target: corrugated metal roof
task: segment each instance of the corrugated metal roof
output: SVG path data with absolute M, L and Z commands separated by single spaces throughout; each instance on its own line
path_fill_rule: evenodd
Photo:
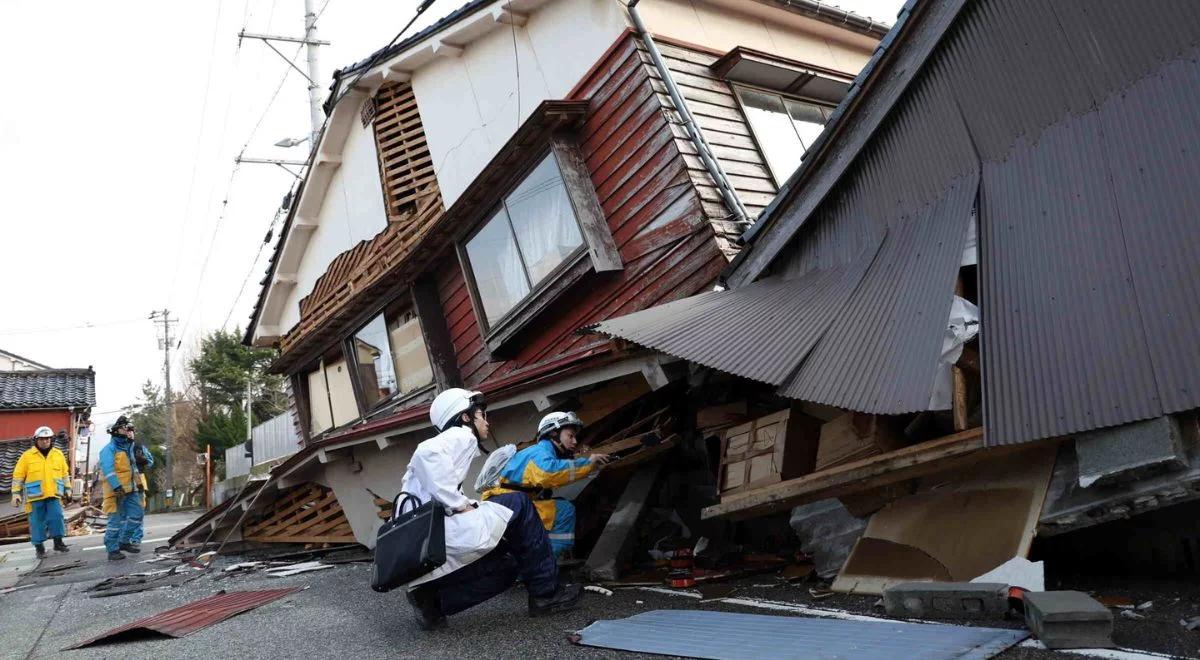
M 115 642 L 147 633 L 156 633 L 172 637 L 182 637 L 241 613 L 261 606 L 302 589 L 294 587 L 280 589 L 223 593 L 135 621 L 64 649 L 76 649 L 103 642 Z
M 989 444 L 1011 444 L 1117 424 L 1200 407 L 1200 261 L 1194 254 L 1200 239 L 1195 186 L 1200 170 L 1200 3 L 1186 2 L 1096 4 L 1086 1 L 932 0 L 917 7 L 888 58 L 880 58 L 859 104 L 843 107 L 842 136 L 830 135 L 822 158 L 806 162 L 804 179 L 777 208 L 736 276 L 766 272 L 797 272 L 838 262 L 890 216 L 922 212 L 952 180 L 980 170 L 980 284 L 985 420 Z M 896 366 L 890 359 L 875 359 L 855 380 L 857 407 L 871 404 L 870 385 Z M 890 335 L 911 331 L 885 324 Z M 814 390 L 788 389 L 795 394 L 815 396 Z M 889 302 L 881 293 L 872 308 Z
M 769 278 L 732 291 L 712 292 L 686 298 L 590 326 L 586 330 L 621 338 L 713 368 L 774 385 L 784 382 L 822 336 L 861 279 L 876 251 L 863 251 L 856 261 L 824 270 L 815 270 L 795 279 Z
M 971 175 L 955 181 L 938 202 L 909 217 L 904 218 L 891 228 L 869 270 L 830 328 L 780 393 L 786 396 L 870 413 L 895 414 L 927 410 L 954 290 L 966 232 L 978 185 L 978 176 Z
M 0 372 L 0 409 L 36 409 L 76 407 L 81 408 L 95 406 L 95 372 L 89 369 L 50 369 L 31 371 Z

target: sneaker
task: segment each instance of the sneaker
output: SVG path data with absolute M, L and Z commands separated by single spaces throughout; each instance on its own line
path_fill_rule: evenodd
M 125 559 L 126 555 L 123 554 L 119 551 L 108 552 L 108 561 L 116 561 Z
M 34 544 L 37 559 L 44 559 L 47 555 L 46 551 L 42 543 Z
M 125 552 L 134 553 L 140 553 L 140 544 L 128 543 L 120 543 L 119 548 Z
M 58 552 L 63 553 L 69 552 L 69 547 L 62 541 L 61 537 L 53 539 L 53 549 Z
M 440 610 L 435 594 L 426 589 L 418 588 L 406 591 L 406 598 L 413 608 L 416 622 L 421 629 L 428 631 L 440 628 L 446 627 L 447 620 Z
M 529 616 L 534 617 L 546 616 L 575 609 L 578 607 L 583 595 L 582 585 L 576 584 L 559 585 L 554 593 L 546 596 L 538 597 L 530 595 L 528 599 L 528 608 Z

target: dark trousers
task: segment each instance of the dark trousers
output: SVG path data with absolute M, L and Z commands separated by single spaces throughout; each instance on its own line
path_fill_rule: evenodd
M 510 588 L 519 576 L 524 582 L 530 594 L 538 596 L 548 595 L 556 591 L 558 580 L 557 565 L 545 530 L 531 499 L 523 493 L 509 493 L 490 498 L 490 502 L 499 504 L 514 511 L 499 546 L 482 558 L 458 570 L 416 588 L 436 593 L 444 615 L 452 615 L 486 601 Z

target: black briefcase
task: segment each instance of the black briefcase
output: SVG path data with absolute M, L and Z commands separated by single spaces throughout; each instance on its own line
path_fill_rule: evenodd
M 392 516 L 378 531 L 371 577 L 371 588 L 378 592 L 387 592 L 433 571 L 446 562 L 445 537 L 445 507 L 434 498 L 423 504 L 418 497 L 401 491 L 394 500 Z

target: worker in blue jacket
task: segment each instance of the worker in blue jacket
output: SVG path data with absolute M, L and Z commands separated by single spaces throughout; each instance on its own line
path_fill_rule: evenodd
M 114 561 L 124 559 L 125 555 L 121 551 L 140 553 L 140 546 L 133 540 L 136 534 L 140 539 L 144 513 L 143 491 L 144 487 L 134 449 L 135 428 L 125 415 L 121 415 L 109 430 L 111 438 L 110 443 L 100 450 L 99 462 L 104 499 L 101 507 L 108 516 L 104 540 L 109 560 Z
M 600 466 L 608 462 L 609 456 L 605 454 L 592 454 L 586 457 L 575 458 L 575 454 L 583 424 L 580 418 L 573 412 L 553 412 L 546 415 L 539 424 L 536 443 L 517 452 L 508 462 L 500 474 L 499 484 L 480 495 L 484 500 L 504 493 L 523 492 L 532 498 L 556 556 L 560 556 L 575 544 L 575 507 L 569 500 L 553 497 L 552 489 L 559 488 L 587 477 Z

